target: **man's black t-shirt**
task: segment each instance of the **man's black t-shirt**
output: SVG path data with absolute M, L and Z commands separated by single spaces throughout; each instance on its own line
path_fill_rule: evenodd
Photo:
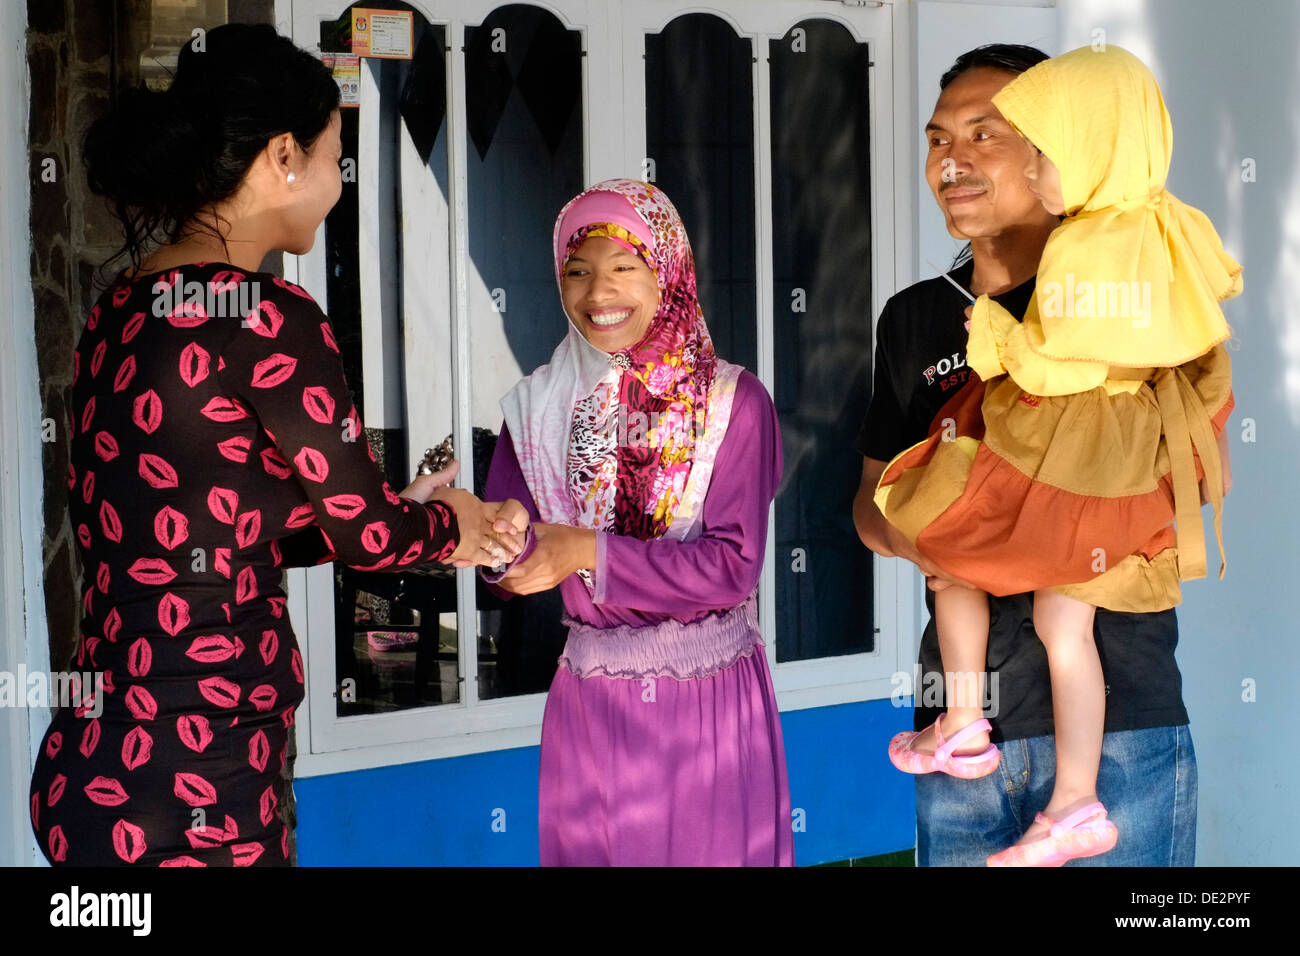
M 877 326 L 872 399 L 857 442 L 862 455 L 886 462 L 927 435 L 934 416 L 971 375 L 965 361 L 966 333 L 964 311 L 968 301 L 942 277 L 917 283 L 888 300 Z M 1099 609 L 1093 626 L 1107 686 L 1105 730 L 1116 731 L 1185 724 L 1188 720 L 1181 696 L 1181 678 L 1174 656 L 1178 635 L 1175 611 L 1131 615 Z M 987 698 L 997 713 L 989 713 L 995 742 L 1053 733 L 1050 679 L 1044 650 L 1032 627 L 1032 594 L 990 597 Z M 920 681 L 915 684 L 915 729 L 930 725 L 943 710 L 943 670 L 934 621 L 933 592 L 924 592 L 930 616 L 919 647 Z M 1033 280 L 994 298 L 1013 315 L 1023 315 L 1034 287 Z M 974 264 L 968 263 L 950 273 L 957 282 L 969 289 Z

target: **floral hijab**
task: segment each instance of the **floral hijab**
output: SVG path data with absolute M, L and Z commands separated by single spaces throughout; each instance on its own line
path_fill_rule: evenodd
M 607 353 L 591 344 L 573 323 L 550 362 L 519 383 L 501 402 L 523 474 L 544 521 L 611 532 L 647 540 L 668 535 L 685 539 L 690 534 L 711 475 L 714 454 L 724 434 L 739 368 L 717 360 L 697 296 L 693 255 L 681 218 L 662 190 L 643 182 L 615 178 L 595 185 L 566 204 L 558 216 L 552 240 L 558 286 L 567 261 L 587 238 L 601 235 L 635 252 L 656 275 L 660 304 L 642 340 L 619 352 Z

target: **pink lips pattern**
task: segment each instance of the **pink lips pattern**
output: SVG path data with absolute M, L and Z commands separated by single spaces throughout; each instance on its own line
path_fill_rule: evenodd
M 236 436 L 218 443 L 216 447 L 223 457 L 240 464 L 246 462 L 250 446 L 250 439 L 246 436 Z
M 267 735 L 263 730 L 258 730 L 249 741 L 248 748 L 248 762 L 251 767 L 261 773 L 265 771 L 269 754 L 269 747 Z
M 178 475 L 174 468 L 164 459 L 157 455 L 143 452 L 139 457 L 139 464 L 138 473 L 152 488 L 159 489 L 175 488 L 178 484 Z
M 150 389 L 136 397 L 133 403 L 133 423 L 148 434 L 154 433 L 162 422 L 162 404 L 157 393 Z
M 145 851 L 147 847 L 143 830 L 138 826 L 120 818 L 115 824 L 112 831 L 112 838 L 114 850 L 118 857 L 128 863 L 134 863 Z
M 96 435 L 94 441 L 94 452 L 105 462 L 110 461 L 119 454 L 119 447 L 112 435 L 104 431 L 100 431 Z
M 100 739 L 101 733 L 99 719 L 91 719 L 87 724 L 83 733 L 79 748 L 83 757 L 88 758 L 94 753 Z
M 146 316 L 144 312 L 136 313 L 128 320 L 124 324 L 120 340 L 123 345 L 128 344 L 136 335 L 144 323 Z
M 201 714 L 180 716 L 177 720 L 177 731 L 179 739 L 186 747 L 195 752 L 202 753 L 206 748 L 213 738 L 209 720 Z
M 118 806 L 128 801 L 129 796 L 120 782 L 114 779 L 102 776 L 96 776 L 84 789 L 85 794 L 92 802 L 102 806 Z M 51 800 L 51 805 L 56 801 Z
M 180 772 L 175 774 L 174 794 L 192 807 L 207 806 L 217 802 L 217 793 L 215 787 L 203 777 L 195 773 L 189 772 Z
M 280 772 L 306 677 L 280 585 L 280 567 L 304 562 L 289 536 L 318 541 L 306 564 L 340 557 L 358 567 L 394 568 L 455 550 L 455 525 L 449 508 L 436 502 L 424 507 L 399 497 L 380 476 L 345 381 L 333 329 L 308 295 L 293 284 L 264 275 L 248 321 L 205 312 L 202 302 L 182 303 L 159 318 L 154 285 L 205 280 L 210 291 L 235 293 L 251 276 L 214 262 L 111 286 L 95 308 L 74 356 L 67 490 L 85 581 L 78 668 L 94 669 L 102 681 L 80 707 L 57 712 L 39 753 L 29 803 L 38 843 L 53 863 L 182 866 L 279 864 L 287 860 L 289 831 L 280 823 Z M 195 828 L 192 810 L 205 808 L 208 825 Z
M 165 504 L 156 514 L 154 522 L 154 528 L 155 538 L 162 547 L 170 551 L 180 546 L 188 538 L 189 530 L 189 520 L 184 514 Z
M 142 637 L 133 642 L 128 652 L 128 671 L 131 676 L 139 678 L 147 676 L 152 662 L 152 649 L 148 640 Z
M 153 738 L 143 727 L 138 726 L 129 731 L 123 742 L 121 756 L 122 762 L 128 771 L 134 770 L 148 762 L 152 754 Z
M 186 656 L 203 663 L 218 663 L 229 659 L 235 656 L 235 647 L 233 641 L 225 635 L 218 634 L 195 637 L 186 651 Z
M 114 392 L 120 392 L 126 389 L 129 385 L 134 376 L 136 369 L 136 361 L 134 355 L 130 355 L 123 362 L 114 378 L 113 389 Z
M 315 421 L 322 424 L 332 424 L 335 410 L 335 402 L 327 389 L 321 386 L 311 386 L 304 389 L 302 399 L 304 408 L 309 416 Z
M 246 317 L 245 322 L 256 333 L 268 338 L 276 338 L 284 321 L 283 315 L 273 302 L 264 300 Z
M 205 380 L 209 374 L 211 362 L 210 354 L 201 346 L 196 343 L 191 342 L 182 351 L 179 362 L 179 373 L 182 379 L 188 387 L 193 388 Z

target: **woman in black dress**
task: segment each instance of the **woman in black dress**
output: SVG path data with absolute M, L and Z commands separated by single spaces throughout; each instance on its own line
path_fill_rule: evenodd
M 277 815 L 288 731 L 303 695 L 303 665 L 285 608 L 282 568 L 338 560 L 363 570 L 400 570 L 421 562 L 490 563 L 519 549 L 527 519 L 518 503 L 488 504 L 426 476 L 396 495 L 375 465 L 346 385 L 330 322 L 304 289 L 257 270 L 269 251 L 304 253 L 341 190 L 338 89 L 323 64 L 268 27 L 233 25 L 209 31 L 202 52 L 183 46 L 173 86 L 165 93 L 131 92 L 93 126 L 85 145 L 91 188 L 109 198 L 122 222 L 132 267 L 111 283 L 89 315 L 75 358 L 68 488 L 83 569 L 83 620 L 75 667 L 95 674 L 92 698 L 57 712 L 43 742 L 30 788 L 31 817 L 40 846 L 53 864 L 261 865 L 287 862 L 289 834 Z

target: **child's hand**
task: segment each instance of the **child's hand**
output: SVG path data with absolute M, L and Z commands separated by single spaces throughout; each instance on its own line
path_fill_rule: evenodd
M 426 503 L 437 489 L 451 484 L 457 476 L 459 471 L 459 462 L 453 459 L 443 470 L 426 475 L 419 475 L 401 492 L 399 496 L 422 503 Z
M 968 305 L 963 312 L 966 317 L 965 328 L 968 332 L 970 329 L 971 321 L 973 313 L 973 305 Z

